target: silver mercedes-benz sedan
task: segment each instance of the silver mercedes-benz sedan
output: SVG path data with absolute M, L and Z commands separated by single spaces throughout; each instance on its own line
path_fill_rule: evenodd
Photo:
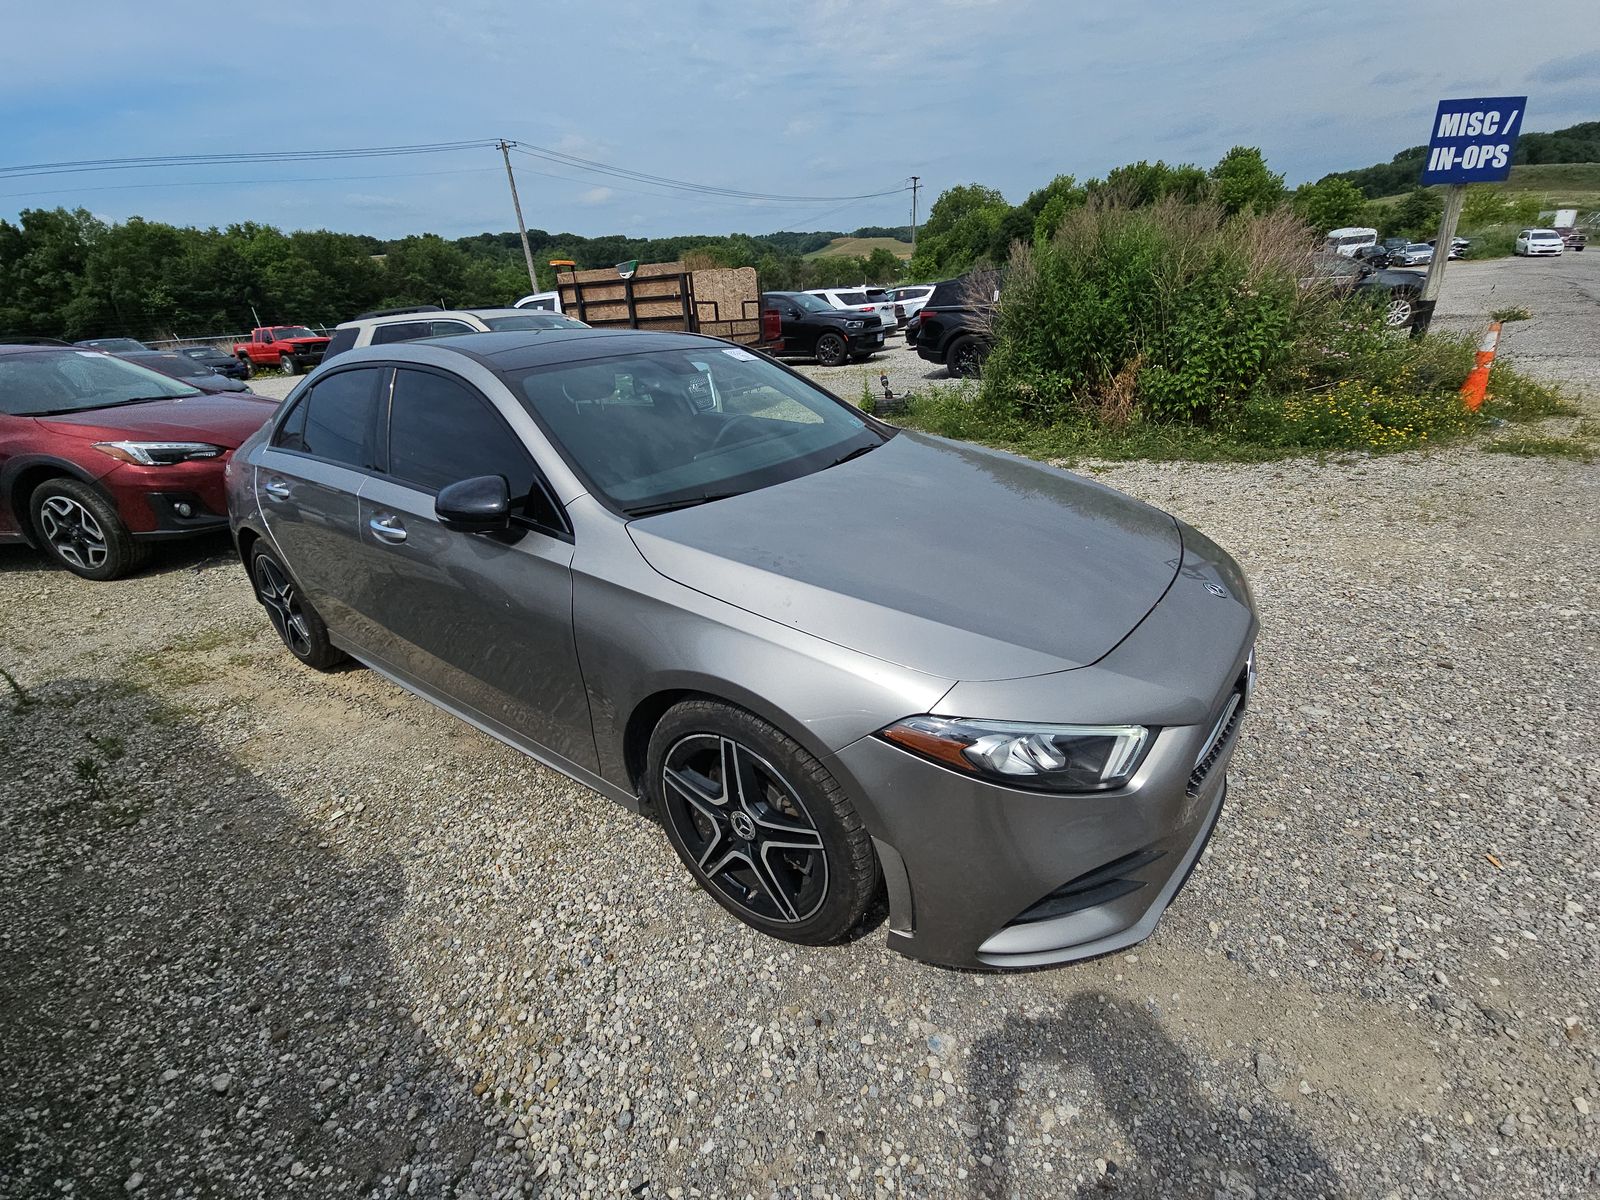
M 887 898 L 889 944 L 918 959 L 969 967 L 1033 967 L 1098 955 L 1147 937 L 1196 862 L 1223 805 L 1226 769 L 1253 683 L 1254 603 L 1237 565 L 1211 541 L 1170 516 L 1084 478 L 1001 453 L 899 430 L 857 410 L 768 358 L 721 341 L 681 334 L 580 330 L 480 334 L 354 350 L 310 375 L 228 464 L 231 525 L 257 595 L 289 650 L 310 667 L 330 668 L 347 655 L 619 803 L 657 816 L 689 870 L 716 901 L 750 926 L 797 943 L 835 942 L 865 928 Z

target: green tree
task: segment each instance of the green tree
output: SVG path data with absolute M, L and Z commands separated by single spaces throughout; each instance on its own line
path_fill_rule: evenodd
M 976 184 L 952 187 L 939 195 L 930 209 L 927 222 L 918 232 L 917 251 L 908 270 L 912 278 L 937 279 L 959 274 L 969 269 L 992 251 L 1002 223 L 1012 209 L 999 191 Z
M 1170 166 L 1160 159 L 1153 163 L 1142 160 L 1115 168 L 1102 180 L 1091 180 L 1087 186 L 1088 193 L 1104 201 L 1123 207 L 1140 207 L 1170 196 L 1188 203 L 1196 203 L 1208 198 L 1211 184 L 1209 177 L 1201 168 L 1191 165 Z
M 105 232 L 105 226 L 82 208 L 70 211 L 59 207 L 53 210 L 31 209 L 20 212 L 17 224 L 0 220 L 0 333 L 55 336 L 64 329 L 66 309 L 80 286 L 93 245 Z
M 1211 171 L 1212 196 L 1226 213 L 1265 213 L 1282 202 L 1285 192 L 1283 176 L 1270 171 L 1260 150 L 1254 147 L 1236 146 L 1231 148 Z
M 878 284 L 888 284 L 899 280 L 904 266 L 901 259 L 887 248 L 881 246 L 874 249 L 867 258 L 865 266 L 865 276 L 868 282 Z
M 1291 200 L 1294 211 L 1321 234 L 1333 229 L 1355 225 L 1364 214 L 1367 202 L 1361 190 L 1347 180 L 1335 177 L 1328 177 L 1316 183 L 1306 183 L 1297 188 Z
M 1436 234 L 1442 207 L 1442 197 L 1432 189 L 1418 186 L 1411 189 L 1399 202 L 1388 207 L 1378 225 L 1380 233 L 1385 236 L 1401 236 L 1419 240 Z

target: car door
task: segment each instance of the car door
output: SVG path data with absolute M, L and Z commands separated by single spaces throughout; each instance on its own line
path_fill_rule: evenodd
M 364 623 L 378 632 L 371 650 L 397 673 L 470 716 L 591 770 L 598 767 L 585 690 L 577 658 L 572 622 L 572 537 L 533 457 L 487 397 L 460 377 L 439 369 L 407 365 L 396 370 L 388 411 L 385 471 L 363 483 L 359 507 L 359 568 L 369 584 L 360 591 Z M 435 516 L 436 493 L 450 483 L 485 475 L 503 476 L 514 498 L 515 526 L 509 534 L 466 533 L 446 528 Z
M 819 332 L 818 323 L 808 318 L 807 314 L 789 299 L 779 299 L 778 304 L 785 353 L 805 355 L 814 353 Z
M 387 393 L 392 370 L 381 366 L 363 366 L 331 371 L 303 389 L 255 460 L 255 488 L 268 532 L 298 584 L 334 634 L 361 644 L 362 632 L 352 600 L 361 582 L 354 567 L 358 536 L 358 491 L 378 462 L 379 402 Z

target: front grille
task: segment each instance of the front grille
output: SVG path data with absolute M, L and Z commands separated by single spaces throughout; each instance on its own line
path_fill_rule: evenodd
M 1022 912 L 1012 921 L 1013 925 L 1031 923 L 1068 915 L 1116 900 L 1145 886 L 1144 881 L 1124 877 L 1149 865 L 1164 856 L 1165 851 L 1148 847 L 1110 861 L 1065 883 Z
M 1197 760 L 1189 778 L 1186 790 L 1187 796 L 1194 797 L 1199 793 L 1210 771 L 1225 751 L 1238 727 L 1245 712 L 1247 680 L 1242 676 L 1220 714 Z

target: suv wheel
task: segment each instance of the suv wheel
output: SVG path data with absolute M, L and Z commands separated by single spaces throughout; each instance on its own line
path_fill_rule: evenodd
M 250 573 L 258 601 L 263 605 L 273 626 L 286 646 L 297 659 L 316 670 L 327 671 L 343 661 L 346 656 L 331 644 L 325 623 L 301 594 L 281 562 L 266 548 L 259 546 L 252 553 Z
M 148 558 L 148 548 L 134 539 L 117 512 L 113 503 L 90 485 L 68 478 L 50 479 L 34 489 L 29 500 L 30 515 L 40 546 L 58 563 L 83 578 L 102 581 L 125 575 L 140 567 Z
M 794 943 L 817 945 L 840 941 L 859 927 L 877 898 L 880 876 L 871 840 L 851 802 L 826 768 L 800 745 L 753 714 L 716 700 L 688 700 L 668 711 L 654 731 L 649 745 L 647 790 L 681 859 L 704 889 L 729 912 L 757 930 Z
M 960 378 L 973 378 L 979 375 L 986 354 L 976 338 L 968 335 L 960 338 L 947 351 L 947 364 L 950 375 Z
M 1386 305 L 1383 318 L 1384 325 L 1389 328 L 1402 328 L 1410 325 L 1415 313 L 1415 292 L 1409 289 L 1391 293 Z
M 293 355 L 285 353 L 280 356 L 280 370 L 284 375 L 293 376 L 297 374 L 298 370 L 298 364 Z
M 847 359 L 848 355 L 846 344 L 842 336 L 836 333 L 829 332 L 821 335 L 817 340 L 815 354 L 818 365 L 831 367 L 843 365 Z

